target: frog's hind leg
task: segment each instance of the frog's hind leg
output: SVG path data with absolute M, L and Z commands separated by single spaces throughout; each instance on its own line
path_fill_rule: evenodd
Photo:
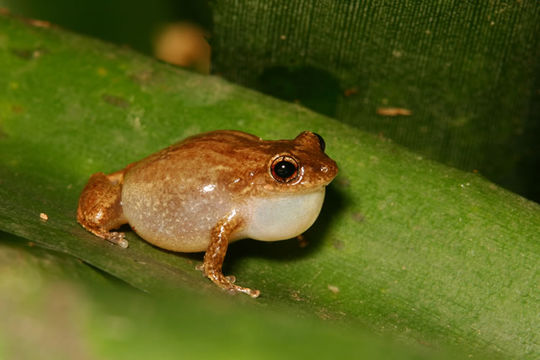
M 77 220 L 86 230 L 123 248 L 128 248 L 128 242 L 124 237 L 124 233 L 109 231 L 119 227 L 127 222 L 123 214 L 121 203 L 121 197 L 123 178 L 123 172 L 119 172 L 108 175 L 100 172 L 92 175 L 82 192 L 79 201 L 77 213 Z

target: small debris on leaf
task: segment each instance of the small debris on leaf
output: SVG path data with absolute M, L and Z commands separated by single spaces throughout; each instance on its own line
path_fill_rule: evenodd
M 102 99 L 107 103 L 114 106 L 121 108 L 127 108 L 130 106 L 130 102 L 122 97 L 108 94 L 102 94 Z
M 340 291 L 339 287 L 332 285 L 328 284 L 330 285 L 327 286 L 330 291 L 335 294 L 339 293 Z
M 49 28 L 51 27 L 51 23 L 47 21 L 35 19 L 26 19 L 27 23 L 33 26 L 43 28 Z
M 350 96 L 358 93 L 358 89 L 353 87 L 354 88 L 351 88 L 344 90 L 344 95 L 345 97 L 349 97 Z
M 360 223 L 364 221 L 365 219 L 364 215 L 362 213 L 358 212 L 353 212 L 351 216 L 353 220 Z
M 408 109 L 404 108 L 386 107 L 382 107 L 377 109 L 377 113 L 378 115 L 387 116 L 408 116 L 412 115 L 412 111 Z

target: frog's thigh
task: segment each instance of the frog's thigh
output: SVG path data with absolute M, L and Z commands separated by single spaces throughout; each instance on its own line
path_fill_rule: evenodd
M 77 220 L 84 228 L 98 236 L 125 248 L 128 244 L 124 237 L 123 233 L 109 231 L 116 228 L 127 222 L 123 214 L 121 203 L 122 182 L 123 178 L 122 174 L 116 173 L 109 175 L 100 172 L 91 176 L 80 197 L 77 214 Z

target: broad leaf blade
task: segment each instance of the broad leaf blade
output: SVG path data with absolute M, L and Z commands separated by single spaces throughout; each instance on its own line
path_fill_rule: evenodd
M 37 28 L 1 17 L 0 68 L 0 87 L 6 91 L 0 99 L 0 125 L 3 136 L 0 140 L 0 228 L 53 249 L 74 255 L 148 292 L 164 292 L 176 287 L 182 293 L 202 288 L 201 297 L 219 292 L 193 268 L 201 258 L 163 252 L 129 233 L 130 249 L 118 249 L 85 232 L 74 220 L 78 195 L 90 174 L 97 171 L 111 172 L 192 133 L 221 128 L 237 128 L 268 138 L 290 138 L 306 128 L 324 135 L 330 155 L 338 161 L 341 173 L 329 189 L 323 215 L 307 235 L 310 246 L 303 250 L 293 241 L 269 244 L 244 241 L 230 247 L 226 271 L 234 273 L 242 284 L 261 289 L 263 295 L 257 302 L 275 308 L 290 307 L 328 319 L 341 319 L 355 326 L 370 326 L 374 331 L 394 334 L 409 342 L 419 341 L 437 346 L 449 342 L 474 353 L 498 353 L 516 357 L 532 355 L 537 350 L 536 296 L 540 217 L 539 206 L 498 188 L 474 174 L 467 174 L 427 161 L 379 138 L 375 138 L 297 106 L 277 101 L 213 77 L 204 77 L 174 69 L 124 50 L 56 30 Z M 47 223 L 39 219 L 41 211 L 49 215 Z
M 177 293 L 168 299 L 145 296 L 134 289 L 120 286 L 93 269 L 70 256 L 64 256 L 33 246 L 28 248 L 22 240 L 0 232 L 0 315 L 2 319 L 0 327 L 0 358 L 51 359 L 145 359 L 156 357 L 162 359 L 195 358 L 246 359 L 250 358 L 273 359 L 286 357 L 305 358 L 349 358 L 357 356 L 373 359 L 444 359 L 439 356 L 397 346 L 386 340 L 356 329 L 321 322 L 312 317 L 290 316 L 290 313 L 270 313 L 255 306 L 247 306 L 223 298 L 215 299 L 191 293 Z

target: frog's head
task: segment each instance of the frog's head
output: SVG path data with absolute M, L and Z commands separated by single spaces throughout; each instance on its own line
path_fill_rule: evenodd
M 304 131 L 293 140 L 289 141 L 287 140 L 277 141 L 269 148 L 271 155 L 267 162 L 267 178 L 265 188 L 270 191 L 285 192 L 306 192 L 326 186 L 334 179 L 338 171 L 337 163 L 325 154 L 325 143 L 322 137 L 314 132 Z
M 325 143 L 322 137 L 314 132 L 304 131 L 292 140 L 264 141 L 260 140 L 257 150 L 245 159 L 257 157 L 259 161 L 256 171 L 251 171 L 251 183 L 249 187 L 251 195 L 246 203 L 245 210 L 249 214 L 247 223 L 242 235 L 256 239 L 270 241 L 285 239 L 299 235 L 309 228 L 317 218 L 323 204 L 325 193 L 325 187 L 336 177 L 338 170 L 337 163 L 325 154 Z

